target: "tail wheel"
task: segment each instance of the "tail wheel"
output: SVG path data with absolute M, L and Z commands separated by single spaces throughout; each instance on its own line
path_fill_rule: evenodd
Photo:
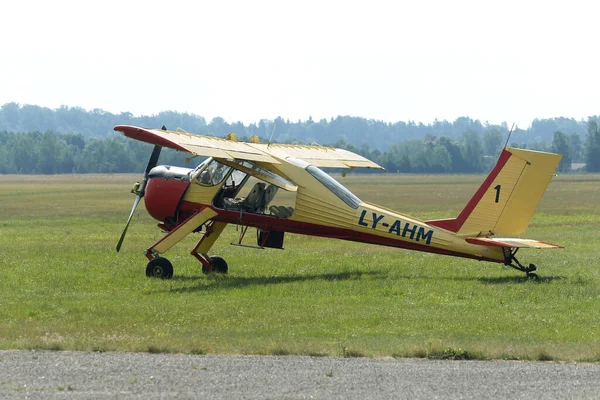
M 171 279 L 173 275 L 173 267 L 171 263 L 165 258 L 161 257 L 157 257 L 152 260 L 147 264 L 146 273 L 147 276 L 162 279 Z
M 216 273 L 227 274 L 228 272 L 228 266 L 225 260 L 222 258 L 218 256 L 211 256 L 210 259 L 212 265 L 212 269 L 210 270 L 203 265 L 202 269 L 203 273 L 215 272 Z

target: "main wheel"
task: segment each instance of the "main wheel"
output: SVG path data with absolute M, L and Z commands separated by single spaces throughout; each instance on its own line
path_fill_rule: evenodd
M 212 270 L 209 270 L 203 265 L 202 269 L 203 273 L 215 272 L 216 273 L 227 274 L 228 270 L 228 266 L 225 260 L 222 258 L 218 256 L 212 256 L 210 258 L 212 265 Z
M 157 257 L 152 260 L 147 264 L 146 272 L 146 276 L 163 279 L 168 279 L 172 278 L 173 274 L 173 267 L 171 263 L 165 258 L 161 257 Z

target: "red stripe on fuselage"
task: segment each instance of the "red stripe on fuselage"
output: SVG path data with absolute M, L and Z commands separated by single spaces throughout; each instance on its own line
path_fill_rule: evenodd
M 339 239 L 418 251 L 496 262 L 503 262 L 496 260 L 477 256 L 438 248 L 431 246 L 397 239 L 393 237 L 386 237 L 357 231 L 350 229 L 327 226 L 308 223 L 259 214 L 241 213 L 238 211 L 233 211 L 218 209 L 211 206 L 214 211 L 218 213 L 214 220 L 233 224 L 237 224 L 272 231 L 280 231 L 298 234 Z M 199 204 L 183 201 L 180 207 L 180 216 L 182 211 L 190 212 L 205 207 Z

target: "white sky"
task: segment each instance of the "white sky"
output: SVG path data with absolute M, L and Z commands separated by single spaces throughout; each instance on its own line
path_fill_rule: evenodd
M 0 2 L 0 106 L 10 101 L 56 108 L 62 105 L 147 115 L 169 110 L 199 114 L 209 120 L 218 115 L 229 121 L 257 122 L 262 118 L 316 119 L 350 115 L 393 122 L 411 120 L 423 123 L 466 116 L 495 124 L 505 121 L 526 129 L 534 118 L 571 117 L 579 119 L 600 114 L 600 47 L 600 6 L 591 1 L 466 0 L 356 1 L 265 1 L 261 0 L 197 1 L 118 1 L 17 0 Z

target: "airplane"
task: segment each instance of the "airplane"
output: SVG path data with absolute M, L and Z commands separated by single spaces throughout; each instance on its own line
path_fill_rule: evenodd
M 228 224 L 241 226 L 239 240 L 233 244 L 250 247 L 283 249 L 285 233 L 299 234 L 347 240 L 504 264 L 525 273 L 528 278 L 537 279 L 535 264 L 524 266 L 515 257 L 520 248 L 563 248 L 561 246 L 540 241 L 514 237 L 524 232 L 562 157 L 558 154 L 503 147 L 495 166 L 464 208 L 456 218 L 424 221 L 360 199 L 321 168 L 350 169 L 361 168 L 384 169 L 380 165 L 350 151 L 317 145 L 263 144 L 254 136 L 247 142 L 237 141 L 236 134 L 230 133 L 226 139 L 190 134 L 182 130 L 150 129 L 118 124 L 114 129 L 127 137 L 155 145 L 142 178 L 130 191 L 137 196 L 116 248 L 118 253 L 139 201 L 144 198 L 147 211 L 166 234 L 143 252 L 149 261 L 146 268 L 146 276 L 165 279 L 172 278 L 174 271 L 171 262 L 162 255 L 191 233 L 200 233 L 200 239 L 190 252 L 202 265 L 203 273 L 228 273 L 228 263 L 220 256 L 209 256 L 210 249 Z M 164 147 L 207 158 L 194 169 L 158 165 L 159 154 Z M 256 245 L 249 245 L 242 242 L 249 227 L 256 229 Z

